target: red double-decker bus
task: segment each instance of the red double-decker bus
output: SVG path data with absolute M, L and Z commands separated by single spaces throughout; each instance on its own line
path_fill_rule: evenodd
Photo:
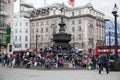
M 99 45 L 100 46 L 96 46 L 95 53 L 95 55 L 97 55 L 101 53 L 115 53 L 115 46 L 111 46 Z M 120 46 L 118 46 L 118 55 L 120 55 Z

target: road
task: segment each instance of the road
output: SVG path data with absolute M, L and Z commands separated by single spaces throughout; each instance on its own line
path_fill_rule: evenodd
M 98 74 L 98 71 L 96 70 L 36 70 L 24 69 L 10 68 L 4 67 L 0 67 L 0 80 L 120 80 L 120 72 L 111 72 L 108 74 L 107 75 L 105 71 L 102 72 L 102 74 Z

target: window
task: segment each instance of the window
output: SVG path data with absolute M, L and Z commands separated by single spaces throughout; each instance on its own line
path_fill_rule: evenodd
M 72 25 L 76 24 L 75 23 L 75 21 L 72 21 Z
M 34 27 L 34 23 L 31 23 L 31 27 Z
M 23 32 L 21 31 L 23 30 L 19 29 L 19 33 Z
M 21 48 L 22 46 L 22 44 L 15 44 L 15 48 Z
M 26 22 L 26 26 L 28 26 L 28 22 Z
M 48 35 L 46 35 L 46 40 L 48 40 Z
M 75 40 L 75 36 L 73 34 L 72 39 L 74 42 Z
M 40 37 L 42 36 L 38 35 L 37 36 L 38 41 L 40 41 Z
M 17 41 L 17 36 L 15 36 L 15 41 Z
M 31 29 L 32 33 L 34 33 L 34 29 Z
M 75 28 L 73 26 L 72 28 L 72 32 L 75 32 Z
M 74 12 L 72 12 L 72 16 L 74 16 Z
M 79 15 L 81 15 L 81 10 L 79 10 Z
M 21 41 L 21 34 L 19 37 L 19 41 Z
M 48 27 L 46 27 L 46 32 L 48 32 Z
M 56 10 L 53 10 L 53 15 L 57 14 L 56 13 Z
M 15 29 L 15 33 L 17 33 L 17 29 Z
M 78 35 L 78 40 L 81 40 L 81 34 Z
M 16 25 L 17 27 L 17 22 Z
M 0 27 L 4 27 L 6 22 L 4 17 L 0 16 Z
M 38 28 L 36 28 L 36 33 L 38 33 Z
M 31 36 L 31 41 L 34 41 L 35 40 L 35 36 Z
M 54 24 L 52 25 L 53 31 L 52 33 L 55 34 L 56 32 L 56 28 L 58 27 Z
M 43 41 L 43 35 L 41 35 L 41 41 Z
M 25 41 L 28 41 L 28 36 L 25 36 Z
M 41 26 L 43 26 L 44 25 L 43 20 L 40 25 Z
M 80 25 L 78 31 L 81 31 L 81 27 Z
M 53 20 L 53 24 L 57 24 L 57 20 Z M 62 21 L 65 23 L 65 20 Z
M 97 28 L 99 24 L 97 22 L 96 24 Z
M 20 27 L 22 24 L 22 22 L 20 22 Z
M 99 27 L 102 27 L 101 23 L 100 25 L 99 23 Z
M 36 26 L 39 26 L 39 22 L 36 22 Z
M 26 48 L 28 48 L 28 44 L 26 42 L 25 47 Z
M 78 24 L 81 24 L 81 20 L 78 20 Z
M 28 29 L 27 30 L 26 28 L 25 33 L 28 33 Z
M 43 33 L 43 28 L 41 28 L 41 33 Z
M 50 22 L 46 21 L 46 25 L 50 24 L 48 23 Z

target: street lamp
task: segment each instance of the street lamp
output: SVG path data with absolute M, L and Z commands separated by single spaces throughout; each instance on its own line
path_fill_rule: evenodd
M 38 37 L 39 37 L 41 36 L 36 33 L 36 52 L 37 54 L 37 49 L 38 41 Z
M 118 57 L 118 45 L 117 32 L 117 20 L 118 14 L 117 16 L 118 8 L 116 4 L 115 3 L 112 13 L 115 19 L 114 23 L 115 27 L 115 55 L 117 59 Z
M 37 33 L 36 36 L 36 54 L 37 52 L 37 41 L 38 37 L 37 39 Z

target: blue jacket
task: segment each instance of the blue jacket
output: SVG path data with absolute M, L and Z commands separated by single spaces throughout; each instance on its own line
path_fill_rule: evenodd
M 107 64 L 108 63 L 108 59 L 106 54 L 102 54 L 100 57 L 100 64 Z

